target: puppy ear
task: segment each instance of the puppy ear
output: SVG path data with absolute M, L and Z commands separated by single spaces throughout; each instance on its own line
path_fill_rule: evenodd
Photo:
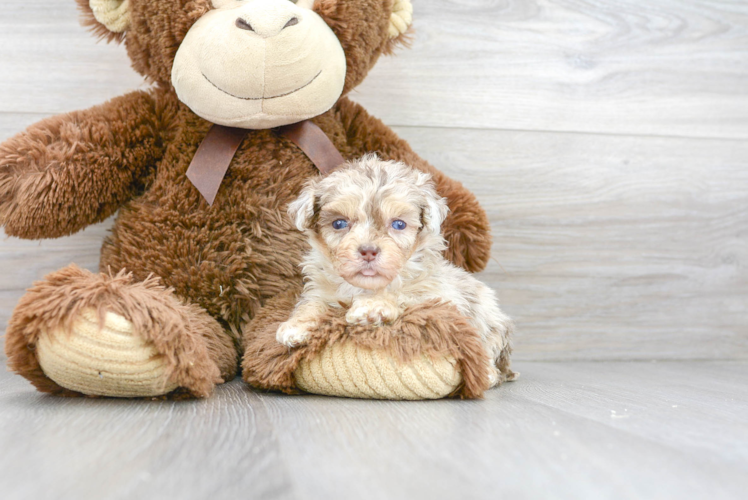
M 420 188 L 425 200 L 425 205 L 421 207 L 421 221 L 423 228 L 434 234 L 438 234 L 442 224 L 447 217 L 447 213 L 449 213 L 449 208 L 447 205 L 447 199 L 440 196 L 436 191 L 436 186 L 428 173 L 418 172 L 415 183 L 416 187 Z
M 296 227 L 300 231 L 304 231 L 311 228 L 311 224 L 315 214 L 316 194 L 315 183 L 306 184 L 299 197 L 288 206 L 288 214 L 294 222 Z
M 433 181 L 430 175 L 422 172 L 418 172 L 415 184 L 422 192 L 425 199 L 425 203 L 422 207 L 422 220 L 423 228 L 435 234 L 440 233 L 440 227 L 446 218 L 449 210 L 446 198 L 441 197 L 437 192 Z
M 439 234 L 441 225 L 446 218 L 449 210 L 447 203 L 446 198 L 441 197 L 433 190 L 429 190 L 430 192 L 426 194 L 427 204 L 424 208 L 423 217 L 423 223 L 425 228 L 435 234 Z

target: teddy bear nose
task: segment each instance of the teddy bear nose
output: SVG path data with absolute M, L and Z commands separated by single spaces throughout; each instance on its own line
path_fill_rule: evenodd
M 376 259 L 377 256 L 380 251 L 380 248 L 373 245 L 366 245 L 359 247 L 359 252 L 365 262 L 371 262 Z
M 256 33 L 264 38 L 268 38 L 276 35 L 287 28 L 299 24 L 299 18 L 294 16 L 284 22 L 282 18 L 280 21 L 274 19 L 269 22 L 262 22 L 268 20 L 256 20 L 253 22 L 242 17 L 238 17 L 235 22 L 236 27 L 243 30 L 255 32 Z
M 252 27 L 248 22 L 241 18 L 237 18 L 235 23 L 238 28 L 250 31 L 255 31 Z

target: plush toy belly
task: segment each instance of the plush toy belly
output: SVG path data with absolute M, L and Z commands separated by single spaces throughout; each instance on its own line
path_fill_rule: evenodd
M 296 294 L 288 293 L 272 299 L 246 328 L 243 378 L 256 388 L 291 393 L 305 392 L 333 396 L 376 399 L 415 400 L 449 397 L 480 398 L 489 386 L 489 356 L 475 329 L 453 306 L 442 302 L 430 302 L 409 308 L 394 323 L 377 327 L 346 324 L 344 309 L 331 311 L 317 331 L 313 332 L 305 345 L 291 349 L 277 342 L 276 333 L 278 326 L 289 317 L 296 302 Z M 510 380 L 513 376 L 509 370 L 504 379 Z

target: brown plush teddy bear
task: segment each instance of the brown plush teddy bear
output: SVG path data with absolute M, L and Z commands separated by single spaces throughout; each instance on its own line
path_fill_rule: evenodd
M 0 145 L 0 221 L 9 235 L 30 239 L 62 237 L 120 212 L 102 250 L 99 275 L 71 266 L 50 274 L 23 296 L 8 326 L 5 346 L 11 369 L 29 379 L 41 392 L 134 397 L 183 394 L 205 398 L 220 383 L 236 376 L 240 355 L 245 351 L 245 378 L 256 386 L 292 391 L 301 386 L 316 392 L 337 393 L 298 383 L 330 340 L 316 341 L 294 353 L 274 342 L 273 326 L 288 316 L 301 281 L 298 265 L 307 244 L 286 215 L 286 208 L 310 176 L 321 175 L 312 160 L 316 154 L 282 128 L 297 123 L 312 124 L 313 146 L 336 149 L 347 160 L 375 151 L 381 158 L 403 161 L 434 176 L 439 193 L 448 199 L 450 213 L 443 227 L 450 261 L 473 272 L 484 268 L 490 253 L 489 224 L 474 195 L 418 157 L 403 140 L 345 96 L 362 81 L 380 55 L 389 53 L 406 37 L 412 11 L 409 0 L 77 0 L 96 35 L 124 43 L 134 68 L 153 84 L 151 90 L 130 93 L 93 108 L 46 119 Z M 366 336 L 331 318 L 326 338 L 357 339 L 354 348 L 383 349 L 405 363 L 421 363 L 422 354 L 446 356 L 458 375 L 444 392 L 478 396 L 486 384 L 481 352 L 469 327 L 450 307 L 437 303 L 430 308 L 407 312 L 400 323 Z M 398 337 L 395 326 L 410 333 Z

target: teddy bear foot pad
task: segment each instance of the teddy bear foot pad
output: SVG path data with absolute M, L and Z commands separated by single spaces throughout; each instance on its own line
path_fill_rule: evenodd
M 133 333 L 132 323 L 116 313 L 107 312 L 101 326 L 96 311 L 90 308 L 82 311 L 67 331 L 43 332 L 40 336 L 36 347 L 37 355 L 41 368 L 48 377 L 64 388 L 82 393 L 113 397 L 143 397 L 163 395 L 177 388 L 177 384 L 168 380 L 168 365 L 163 356 L 159 354 L 154 345 Z
M 9 321 L 5 345 L 9 369 L 27 378 L 41 392 L 70 396 L 148 397 L 163 396 L 171 398 L 208 397 L 218 383 L 232 379 L 236 372 L 236 352 L 231 335 L 203 309 L 180 299 L 155 276 L 140 282 L 124 270 L 116 274 L 92 273 L 71 265 L 52 273 L 33 285 L 21 299 Z
M 446 397 L 457 391 L 462 382 L 462 377 L 456 361 L 452 356 L 439 357 L 435 359 L 422 355 L 415 358 L 406 363 L 400 363 L 383 350 L 361 348 L 349 341 L 326 346 L 317 356 L 301 360 L 294 373 L 295 380 L 298 387 L 307 392 L 332 396 L 372 399 L 407 400 L 438 399 Z

